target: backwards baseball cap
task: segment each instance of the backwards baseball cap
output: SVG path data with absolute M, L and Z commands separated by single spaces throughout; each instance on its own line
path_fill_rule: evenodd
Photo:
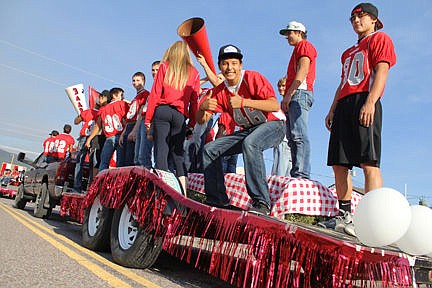
M 225 45 L 220 48 L 218 56 L 218 62 L 220 62 L 222 60 L 233 58 L 237 59 L 242 60 L 243 56 L 241 53 L 241 50 L 237 47 L 233 45 L 229 44 L 230 45 Z
M 63 128 L 63 130 L 65 133 L 69 133 L 72 129 L 71 125 L 67 124 L 65 124 Z
M 55 136 L 59 135 L 59 132 L 56 130 L 54 130 L 48 135 Z
M 281 29 L 279 33 L 282 35 L 284 35 L 289 31 L 300 31 L 304 33 L 307 33 L 306 27 L 301 23 L 296 21 L 292 21 L 290 22 L 289 22 L 286 28 L 282 29 Z
M 377 19 L 376 31 L 383 28 L 383 24 L 378 17 L 378 10 L 373 4 L 369 3 L 361 3 L 354 7 L 354 8 L 351 13 L 351 15 L 352 17 L 354 13 L 359 13 L 364 12 L 362 13 L 367 13 Z

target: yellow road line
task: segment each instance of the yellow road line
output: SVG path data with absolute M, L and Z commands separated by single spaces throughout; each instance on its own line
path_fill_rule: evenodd
M 2 208 L 14 218 L 35 233 L 40 237 L 51 244 L 56 248 L 86 268 L 100 278 L 108 283 L 114 287 L 131 287 L 130 285 L 106 271 L 99 266 L 93 263 L 84 257 L 78 254 L 67 247 L 58 241 L 34 227 L 28 222 L 19 217 L 22 215 L 17 215 L 16 212 L 12 212 L 9 208 L 5 208 L 5 204 L 2 203 Z
M 49 234 L 63 241 L 74 248 L 85 254 L 89 256 L 95 260 L 107 266 L 123 275 L 136 282 L 146 287 L 151 288 L 160 288 L 162 287 L 144 278 L 129 270 L 108 260 L 96 253 L 86 248 L 85 248 L 66 237 L 58 234 L 40 224 L 33 220 L 29 219 L 23 219 L 19 221 L 26 221 L 28 222 Z M 12 215 L 12 213 L 21 217 L 23 217 L 16 211 L 2 203 L 0 203 L 5 211 Z M 127 287 L 126 285 L 121 287 Z M 33 228 L 32 226 L 29 227 Z

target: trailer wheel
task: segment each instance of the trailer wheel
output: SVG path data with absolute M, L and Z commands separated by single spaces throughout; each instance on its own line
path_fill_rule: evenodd
M 111 251 L 113 259 L 115 262 L 123 266 L 134 268 L 139 268 L 143 269 L 151 267 L 157 259 L 162 249 L 163 237 L 155 237 L 153 231 L 146 231 L 145 227 L 140 226 L 131 213 L 126 203 L 122 208 L 115 211 L 111 231 Z
M 108 208 L 103 206 L 100 202 L 99 197 L 96 197 L 92 205 L 86 209 L 84 217 L 84 221 L 82 225 L 82 245 L 87 248 L 91 250 L 98 251 L 109 251 L 110 247 L 110 233 L 113 214 L 113 209 Z
M 19 209 L 24 209 L 27 203 L 27 201 L 24 197 L 24 188 L 23 184 L 21 184 L 18 189 L 14 201 L 13 207 Z
M 48 190 L 47 183 L 42 183 L 39 193 L 36 198 L 34 209 L 34 216 L 38 218 L 47 218 L 51 215 L 52 209 L 52 208 L 49 202 L 49 195 Z

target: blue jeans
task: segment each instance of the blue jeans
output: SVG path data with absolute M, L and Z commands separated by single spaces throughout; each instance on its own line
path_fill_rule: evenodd
M 125 128 L 126 130 L 123 136 L 123 144 L 118 146 L 117 151 L 117 167 L 132 166 L 134 165 L 135 143 L 135 142 L 131 141 L 128 141 L 127 137 L 132 130 L 135 124 L 135 122 L 128 122 Z
M 290 177 L 291 176 L 290 172 L 292 167 L 291 152 L 290 147 L 289 147 L 287 138 L 284 138 L 282 142 L 276 147 L 274 148 L 273 153 L 273 160 L 274 160 L 271 174 L 274 175 Z
M 101 152 L 101 162 L 98 170 L 99 172 L 101 171 L 109 168 L 109 164 L 112 156 L 114 152 L 117 149 L 119 140 L 120 134 L 117 134 L 117 135 L 106 138 L 106 139 Z M 122 161 L 122 159 L 117 159 L 120 157 L 117 157 L 116 162 L 118 163 L 119 160 Z
M 82 170 L 86 155 L 88 151 L 88 149 L 84 146 L 86 141 L 87 137 L 80 136 L 78 139 L 78 145 L 77 143 L 78 152 L 76 156 L 76 163 L 74 177 L 74 190 L 76 190 L 81 193 L 82 185 Z
M 135 165 L 139 165 L 143 166 L 149 170 L 152 166 L 152 155 L 153 141 L 149 141 L 147 138 L 146 128 L 144 124 L 144 120 L 142 120 L 138 125 L 136 138 L 135 149 L 135 154 L 134 161 Z
M 234 155 L 228 156 L 223 157 L 222 163 L 223 165 L 223 169 L 224 173 L 236 173 L 237 162 L 238 158 L 238 154 Z
M 292 165 L 291 174 L 292 177 L 310 179 L 311 162 L 311 149 L 308 134 L 308 115 L 314 101 L 312 91 L 302 90 L 297 90 L 293 96 L 289 105 L 289 109 L 286 114 L 287 118 L 287 132 L 288 144 L 291 150 Z
M 231 134 L 219 138 L 205 145 L 203 153 L 203 161 L 204 171 L 206 200 L 207 204 L 217 206 L 225 206 L 229 204 L 229 200 L 226 193 L 226 188 L 224 184 L 224 175 L 222 167 L 222 157 L 242 153 L 243 157 L 245 172 L 246 188 L 249 195 L 254 202 L 261 202 L 266 203 L 270 208 L 269 190 L 266 177 L 266 171 L 263 153 L 264 150 L 277 146 L 283 140 L 285 133 L 285 125 L 284 121 L 272 121 L 242 130 L 237 131 Z

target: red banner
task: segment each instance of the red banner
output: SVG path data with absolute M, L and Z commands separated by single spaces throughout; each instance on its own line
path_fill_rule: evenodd
M 89 105 L 90 109 L 95 109 L 96 104 L 100 93 L 90 86 L 88 88 L 89 101 Z

